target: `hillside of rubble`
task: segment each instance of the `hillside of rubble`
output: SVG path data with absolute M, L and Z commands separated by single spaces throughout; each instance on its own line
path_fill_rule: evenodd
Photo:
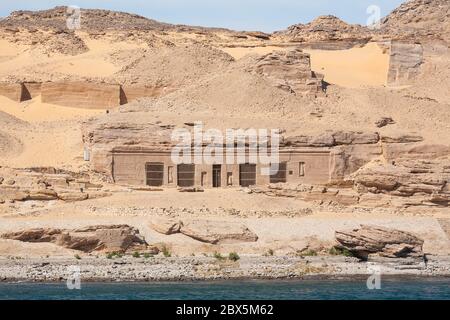
M 411 0 L 404 3 L 382 20 L 382 32 L 398 39 L 412 39 L 429 42 L 436 41 L 443 41 L 448 44 L 450 40 L 450 5 L 449 1 L 443 0 Z

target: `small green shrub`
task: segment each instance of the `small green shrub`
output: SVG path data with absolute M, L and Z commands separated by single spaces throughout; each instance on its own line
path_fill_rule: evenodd
M 135 251 L 132 255 L 133 258 L 140 258 L 141 256 L 139 252 Z
M 218 260 L 223 260 L 226 258 L 224 257 L 220 254 L 221 253 L 216 252 L 215 251 L 213 257 Z
M 332 247 L 329 251 L 329 254 L 332 255 L 340 255 L 348 257 L 353 257 L 353 256 L 352 252 L 345 248 L 336 247 Z
M 313 256 L 317 256 L 317 252 L 316 251 L 311 249 L 307 249 L 307 250 L 300 252 L 299 253 L 300 256 L 302 257 Z
M 144 253 L 143 256 L 146 260 L 147 259 L 153 257 L 153 255 L 149 253 Z
M 110 252 L 108 253 L 107 253 L 106 257 L 107 259 L 111 259 L 116 258 L 114 257 L 120 258 L 124 255 L 123 254 L 119 252 Z
M 228 259 L 235 262 L 239 260 L 240 258 L 240 257 L 236 252 L 233 252 L 229 253 Z
M 74 255 L 75 259 L 80 260 L 81 260 L 81 257 L 77 254 Z
M 171 257 L 171 253 L 169 249 L 168 249 L 166 245 L 163 245 L 162 249 L 161 250 L 164 256 L 167 257 Z

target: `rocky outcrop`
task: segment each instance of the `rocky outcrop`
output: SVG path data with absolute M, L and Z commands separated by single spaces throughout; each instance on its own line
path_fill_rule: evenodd
M 371 39 L 371 35 L 368 29 L 358 25 L 352 25 L 348 24 L 334 16 L 329 15 L 327 16 L 321 16 L 307 24 L 298 24 L 290 26 L 287 30 L 275 33 L 275 36 L 290 42 L 295 42 L 313 44 L 313 48 L 330 49 L 345 49 L 353 46 L 357 44 L 366 43 Z
M 420 67 L 423 62 L 423 49 L 421 44 L 411 43 L 392 42 L 390 48 L 390 59 L 387 84 L 392 86 L 405 85 L 411 84 L 413 80 L 417 77 L 420 71 Z
M 435 41 L 443 41 L 450 42 L 450 20 L 447 18 L 450 11 L 450 2 L 447 0 L 411 0 L 403 3 L 391 13 L 382 20 L 381 29 L 382 33 L 394 39 L 407 40 L 412 40 L 424 42 Z
M 305 135 L 297 136 L 292 136 L 284 138 L 280 145 L 286 146 L 295 147 L 332 147 L 344 145 L 354 145 L 365 144 L 375 144 L 379 142 L 380 138 L 378 133 L 374 132 L 341 131 L 329 131 L 320 135 L 312 136 Z
M 41 242 L 49 242 L 70 249 L 82 251 L 87 253 L 95 251 L 120 252 L 124 252 L 130 249 L 139 248 L 145 248 L 147 244 L 137 229 L 126 225 L 111 225 L 109 226 L 92 226 L 84 228 L 68 230 L 64 229 L 43 228 L 31 229 L 18 232 L 6 233 L 1 236 L 1 238 L 26 242 L 38 243 Z
M 81 25 L 82 30 L 86 30 L 91 32 L 95 31 L 116 30 L 159 30 L 170 29 L 173 25 L 163 23 L 133 14 L 96 9 L 81 9 L 82 22 Z M 36 29 L 67 30 L 67 26 L 66 19 L 70 16 L 70 12 L 66 6 L 58 6 L 52 9 L 37 11 L 28 11 L 22 10 L 13 12 L 2 21 L 0 25 L 18 27 L 30 29 Z
M 89 175 L 50 168 L 32 168 L 20 170 L 16 169 L 0 168 L 0 173 L 4 181 L 0 185 L 0 199 L 13 201 L 44 201 L 61 200 L 67 202 L 83 201 L 89 198 L 95 198 L 107 196 L 108 194 L 101 191 L 103 185 L 92 182 Z
M 262 56 L 258 58 L 255 65 L 249 70 L 263 75 L 272 81 L 276 87 L 295 92 L 299 94 L 314 95 L 319 95 L 323 94 L 323 76 L 315 73 L 311 71 L 310 55 L 301 51 L 299 48 L 295 50 L 285 51 L 276 51 Z
M 409 160 L 401 159 L 392 164 L 383 164 L 373 165 L 360 169 L 352 176 L 356 189 L 361 193 L 383 193 L 401 197 L 422 196 L 423 202 L 443 206 L 448 206 L 450 202 L 450 163 L 448 159 L 436 160 Z
M 398 133 L 396 134 L 387 134 L 381 135 L 381 142 L 386 143 L 410 143 L 421 142 L 424 140 L 423 137 L 417 134 L 407 133 Z
M 450 155 L 450 146 L 433 144 L 424 144 L 402 143 L 397 144 L 383 144 L 383 153 L 384 157 L 387 162 L 391 162 L 401 158 L 404 159 L 417 159 L 428 160 L 446 157 Z M 404 140 L 403 138 L 400 140 Z
M 76 33 L 71 30 L 67 29 L 66 20 L 62 20 L 64 26 L 60 28 L 50 27 L 44 27 L 40 28 L 22 24 L 16 17 L 22 16 L 24 18 L 22 21 L 27 23 L 31 22 L 29 18 L 26 14 L 20 15 L 21 14 L 14 15 L 13 13 L 10 17 L 0 20 L 0 37 L 12 42 L 29 47 L 33 50 L 37 50 L 45 54 L 52 54 L 57 53 L 67 55 L 76 55 L 87 52 L 89 49 L 85 43 Z
M 424 241 L 416 236 L 410 233 L 394 229 L 375 226 L 368 226 L 364 225 L 360 228 L 347 231 L 336 231 L 335 236 L 339 246 L 348 250 L 360 259 L 367 260 L 372 253 L 383 257 L 394 258 L 405 258 L 410 257 L 415 258 L 419 258 L 423 257 L 423 253 L 422 248 Z

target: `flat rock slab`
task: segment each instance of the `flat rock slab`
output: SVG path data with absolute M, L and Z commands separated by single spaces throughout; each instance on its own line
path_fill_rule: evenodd
M 258 236 L 250 230 L 243 224 L 234 222 L 203 220 L 195 220 L 197 221 L 184 222 L 180 230 L 181 233 L 199 241 L 213 244 L 224 243 L 249 242 L 255 242 L 258 240 Z
M 172 219 L 154 218 L 150 223 L 150 227 L 154 230 L 160 233 L 167 235 L 176 234 L 174 233 L 179 233 L 182 225 L 182 221 Z

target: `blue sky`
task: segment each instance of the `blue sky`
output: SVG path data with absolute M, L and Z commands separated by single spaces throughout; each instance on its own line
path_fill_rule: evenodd
M 60 0 L 0 0 L 0 16 L 6 16 L 13 10 L 30 10 L 45 9 L 60 5 L 76 5 L 82 8 L 98 8 L 123 11 L 134 13 L 165 22 L 180 24 L 223 27 L 239 30 L 257 30 L 269 32 L 284 29 L 288 26 L 300 22 L 305 23 L 310 21 L 319 15 L 332 14 L 348 22 L 353 23 L 365 24 L 369 15 L 365 12 L 370 5 L 378 5 L 381 10 L 381 16 L 385 16 L 405 0 L 102 0 L 72 0 L 68 1 Z

